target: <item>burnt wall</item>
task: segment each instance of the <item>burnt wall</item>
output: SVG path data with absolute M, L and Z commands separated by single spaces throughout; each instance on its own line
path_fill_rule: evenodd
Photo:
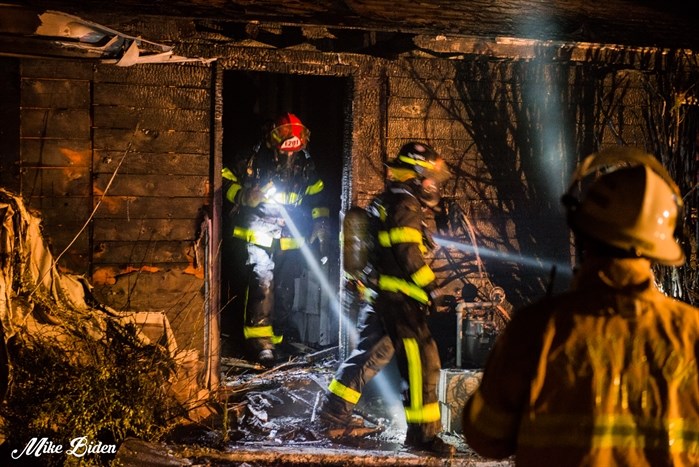
M 450 163 L 455 175 L 445 188 L 444 222 L 440 223 L 440 236 L 458 242 L 458 247 L 436 249 L 433 265 L 444 281 L 457 289 L 469 283 L 475 285 L 485 301 L 492 286 L 504 287 L 510 302 L 518 307 L 543 296 L 549 290 L 560 291 L 569 285 L 575 254 L 560 202 L 576 163 L 583 157 L 599 149 L 620 144 L 637 146 L 657 155 L 683 185 L 683 193 L 691 190 L 696 171 L 678 167 L 694 159 L 693 150 L 696 131 L 696 115 L 686 97 L 697 81 L 696 58 L 682 54 L 668 55 L 649 51 L 630 58 L 620 51 L 604 55 L 589 54 L 586 61 L 551 60 L 547 53 L 527 59 L 504 59 L 482 56 L 465 56 L 458 60 L 407 58 L 390 62 L 386 65 L 387 89 L 385 148 L 390 157 L 410 138 L 429 141 Z
M 89 276 L 99 301 L 118 310 L 166 311 L 181 347 L 203 349 L 204 309 L 204 266 L 197 248 L 202 223 L 209 205 L 211 101 L 211 70 L 208 66 L 146 65 L 127 69 L 88 62 L 21 60 L 21 192 L 31 206 L 41 211 L 46 236 L 56 257 L 69 246 L 57 263 L 63 271 Z

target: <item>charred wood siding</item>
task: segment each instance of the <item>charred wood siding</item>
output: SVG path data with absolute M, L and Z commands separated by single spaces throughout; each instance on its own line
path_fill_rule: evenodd
M 178 65 L 151 65 L 120 68 L 101 64 L 95 68 L 93 100 L 93 188 L 96 201 L 106 194 L 93 222 L 92 279 L 99 297 L 117 309 L 165 309 L 175 332 L 179 346 L 203 350 L 204 300 L 202 290 L 205 271 L 196 247 L 202 222 L 210 203 L 209 182 L 211 175 L 211 68 L 204 66 Z
M 114 173 L 117 173 L 104 199 L 104 207 L 96 212 L 94 225 L 94 268 L 112 268 L 117 270 L 126 266 L 137 267 L 186 268 L 193 260 L 192 244 L 195 240 L 202 209 L 209 204 L 208 188 L 210 155 L 210 71 L 207 67 L 154 65 L 127 69 L 105 66 L 98 66 L 95 72 L 93 106 L 94 118 L 94 193 L 102 197 Z
M 211 175 L 211 68 L 204 66 L 179 66 L 145 65 L 127 69 L 88 62 L 22 60 L 20 75 L 21 106 L 20 141 L 21 191 L 31 207 L 41 210 L 45 233 L 56 255 L 69 245 L 81 228 L 86 227 L 60 259 L 59 265 L 71 272 L 90 275 L 97 299 L 106 305 L 125 310 L 163 310 L 167 312 L 180 347 L 202 349 L 204 298 L 201 292 L 205 273 L 196 250 L 204 214 L 210 204 L 209 183 Z
M 63 256 L 60 265 L 73 272 L 85 273 L 90 258 L 88 229 L 77 235 L 89 217 L 92 205 L 91 170 L 92 147 L 91 134 L 91 66 L 76 62 L 23 60 L 21 64 L 20 97 L 20 158 L 21 174 L 20 191 L 30 207 L 40 210 L 45 230 L 55 255 L 59 254 L 75 239 L 71 247 Z

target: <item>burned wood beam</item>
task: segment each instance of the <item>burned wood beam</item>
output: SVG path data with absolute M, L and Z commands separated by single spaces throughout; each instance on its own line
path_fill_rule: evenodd
M 612 64 L 631 66 L 642 65 L 648 67 L 648 56 L 655 54 L 663 55 L 676 53 L 677 50 L 664 49 L 653 47 L 631 47 L 622 45 L 579 42 L 545 41 L 507 37 L 488 38 L 482 37 L 449 37 L 442 35 L 419 35 L 414 38 L 415 45 L 421 50 L 443 58 L 461 59 L 466 56 L 485 55 L 493 58 L 526 60 L 535 59 L 544 59 L 554 61 L 586 62 L 597 61 Z M 685 50 L 679 52 L 696 55 L 693 51 Z

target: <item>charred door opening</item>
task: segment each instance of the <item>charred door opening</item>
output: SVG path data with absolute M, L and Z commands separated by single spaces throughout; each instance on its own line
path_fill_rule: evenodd
M 223 73 L 223 142 L 222 159 L 223 167 L 230 167 L 242 160 L 246 160 L 264 135 L 263 127 L 281 113 L 290 112 L 296 115 L 311 132 L 307 148 L 324 185 L 324 195 L 329 211 L 330 236 L 328 260 L 321 266 L 334 295 L 330 296 L 311 269 L 304 263 L 300 275 L 295 281 L 295 291 L 291 316 L 291 323 L 302 343 L 312 348 L 321 348 L 337 344 L 339 327 L 338 319 L 328 301 L 336 298 L 340 280 L 338 233 L 342 191 L 342 177 L 347 119 L 345 115 L 346 98 L 349 87 L 347 78 L 227 70 Z M 233 238 L 231 204 L 224 198 L 222 215 L 221 312 L 222 356 L 244 354 L 243 324 L 247 287 L 244 251 L 240 251 L 240 241 Z

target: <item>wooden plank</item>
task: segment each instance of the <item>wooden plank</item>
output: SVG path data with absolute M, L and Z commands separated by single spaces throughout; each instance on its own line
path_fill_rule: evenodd
M 441 119 L 456 118 L 464 115 L 463 106 L 460 102 L 449 99 L 434 99 L 391 96 L 388 99 L 388 115 L 395 118 L 432 118 Z
M 159 153 L 150 153 L 128 152 L 119 169 L 120 174 L 200 175 L 208 176 L 210 169 L 208 155 L 195 154 Z M 125 151 L 114 151 L 96 150 L 93 169 L 95 173 L 113 173 L 124 156 Z
M 120 219 L 128 221 L 135 219 L 191 219 L 198 218 L 199 213 L 203 210 L 208 203 L 208 198 L 196 197 L 148 197 L 126 196 L 112 196 L 110 188 L 110 195 L 106 196 L 95 213 L 95 219 Z
M 104 129 L 96 128 L 94 132 L 94 143 L 95 149 L 125 151 L 131 144 L 131 151 L 142 152 L 165 153 L 170 152 L 175 153 L 210 154 L 210 136 L 208 132 L 187 132 L 150 130 L 146 129 L 134 131 L 134 129 Z
M 194 64 L 172 64 L 145 64 L 129 67 L 121 67 L 105 64 L 99 64 L 95 67 L 94 80 L 98 84 L 111 83 L 148 85 L 211 89 L 213 67 L 208 65 Z
M 81 197 L 75 196 L 52 197 L 50 196 L 32 196 L 24 198 L 28 207 L 37 211 L 45 226 L 56 226 L 60 228 L 73 229 L 73 235 L 77 232 L 88 219 L 91 211 L 92 198 L 88 196 Z
M 63 168 L 25 168 L 22 178 L 22 194 L 25 196 L 42 196 L 49 197 L 53 196 L 57 197 L 70 196 L 90 196 L 91 192 L 90 177 L 89 170 L 84 167 L 65 167 Z
M 112 105 L 133 106 L 137 104 L 144 107 L 166 109 L 191 109 L 208 110 L 210 106 L 210 90 L 201 89 L 124 84 L 96 83 L 94 87 L 93 101 L 94 105 Z
M 52 253 L 55 257 L 62 253 L 69 244 L 70 248 L 63 254 L 69 254 L 80 256 L 87 256 L 89 252 L 89 237 L 87 229 L 78 235 L 77 235 L 82 225 L 69 228 L 51 224 L 49 228 L 44 228 L 45 238 L 50 245 Z
M 109 196 L 164 197 L 205 197 L 208 193 L 208 176 L 193 176 L 158 174 L 152 175 L 124 174 L 126 175 L 116 175 L 109 190 Z M 111 176 L 107 174 L 95 174 L 93 184 L 95 193 L 100 196 L 104 191 Z
M 431 98 L 434 99 L 453 99 L 459 97 L 453 80 L 418 80 L 411 78 L 391 78 L 388 82 L 389 87 L 388 92 L 389 96 L 394 97 Z
M 21 108 L 21 136 L 24 138 L 47 138 L 76 139 L 89 140 L 91 136 L 91 123 L 89 110 L 85 109 L 75 109 L 55 108 L 45 109 Z
M 113 264 L 130 265 L 136 267 L 168 263 L 172 266 L 176 265 L 190 264 L 193 249 L 191 241 L 156 241 L 126 242 L 102 241 L 94 245 L 93 261 L 95 265 Z
M 470 139 L 470 133 L 463 123 L 455 120 L 417 119 L 395 118 L 389 118 L 388 122 L 387 135 L 390 138 L 397 138 L 430 139 L 450 139 L 465 140 Z
M 200 223 L 193 216 L 189 219 L 164 219 L 132 218 L 129 222 L 122 219 L 95 219 L 93 223 L 94 242 L 109 241 L 166 241 L 195 240 Z
M 182 109 L 164 109 L 144 108 L 133 106 L 112 106 L 98 105 L 93 107 L 94 119 L 94 126 L 98 128 L 131 129 L 135 128 L 159 130 L 193 131 L 200 132 L 208 131 L 211 126 L 210 110 Z
M 70 59 L 54 60 L 36 59 L 24 58 L 21 62 L 21 76 L 27 78 L 33 78 L 66 79 L 88 81 L 92 79 L 93 73 L 93 62 L 82 60 L 68 60 Z
M 89 107 L 90 99 L 90 81 L 84 81 L 65 79 L 32 79 L 23 78 L 21 81 L 21 104 L 23 108 L 31 107 L 44 108 L 80 108 L 84 109 Z
M 46 167 L 67 166 L 90 167 L 92 157 L 91 140 L 72 140 L 26 139 L 22 139 L 20 148 L 21 154 L 21 164 L 24 166 L 39 166 Z

